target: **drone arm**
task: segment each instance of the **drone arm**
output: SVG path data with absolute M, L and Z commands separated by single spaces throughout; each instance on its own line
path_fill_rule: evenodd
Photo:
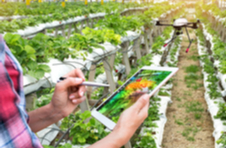
M 174 25 L 168 24 L 156 24 L 156 26 L 172 26 Z
M 197 23 L 188 23 L 187 26 L 188 28 L 197 29 L 198 28 Z
M 171 24 L 160 24 L 159 20 L 156 24 L 156 26 L 174 26 Z

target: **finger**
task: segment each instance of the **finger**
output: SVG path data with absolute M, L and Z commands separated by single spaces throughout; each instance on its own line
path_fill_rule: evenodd
M 148 96 L 150 95 L 146 96 L 142 99 L 145 99 L 147 102 L 145 106 L 140 110 L 139 115 L 139 117 L 140 115 L 142 119 L 148 118 L 147 117 L 148 115 L 149 103 L 150 105 L 149 100 L 150 96 Z
M 74 92 L 76 91 L 72 91 L 69 96 L 69 99 L 73 99 L 82 97 L 83 96 L 84 96 L 85 91 L 86 93 L 86 87 L 84 86 L 80 86 L 78 89 L 77 87 L 78 91 Z
M 84 81 L 80 78 L 77 78 L 69 77 L 63 81 L 60 82 L 56 84 L 57 88 L 66 89 L 70 87 L 74 87 L 79 85 Z
M 136 102 L 137 103 L 133 104 L 133 108 L 139 113 L 140 112 L 142 108 L 144 108 L 149 100 L 149 97 L 151 97 L 147 94 L 145 94 L 139 98 Z
M 86 91 L 86 87 L 84 86 L 80 86 L 78 90 L 78 92 L 81 98 L 83 96 Z
M 85 78 L 83 72 L 79 69 L 75 69 L 73 70 L 67 74 L 63 76 L 66 77 L 78 77 L 82 79 L 84 82 L 85 80 Z
M 80 98 L 81 97 L 78 92 L 79 91 L 72 93 L 69 95 L 69 99 L 73 100 L 72 99 Z
M 77 104 L 79 104 L 83 102 L 84 100 L 85 102 L 86 97 L 84 95 L 83 97 L 75 99 L 72 100 L 72 103 Z

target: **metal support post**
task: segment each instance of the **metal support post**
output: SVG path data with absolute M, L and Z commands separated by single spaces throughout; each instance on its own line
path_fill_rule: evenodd
M 107 80 L 110 86 L 110 93 L 113 93 L 115 91 L 116 87 L 113 76 L 112 71 L 113 73 L 113 71 L 110 65 L 107 57 L 105 58 L 104 58 L 103 62 L 106 75 Z
M 62 25 L 61 29 L 62 27 L 62 36 L 65 37 L 65 25 Z
M 139 37 L 135 40 L 134 41 L 133 49 L 136 54 L 137 59 L 140 59 L 141 57 L 140 43 L 142 43 L 140 41 L 142 40 L 140 38 L 142 37 Z
M 69 39 L 71 34 L 72 26 L 72 24 L 69 24 L 68 33 L 67 38 Z
M 55 37 L 57 37 L 58 33 L 58 28 L 59 27 L 55 28 Z
M 148 31 L 146 29 L 144 32 L 144 36 L 145 48 L 146 54 L 150 53 L 149 49 L 148 40 Z
M 90 81 L 94 81 L 95 80 L 96 66 L 97 68 L 96 64 L 92 64 L 90 68 L 89 74 L 89 78 L 87 79 Z M 88 91 L 87 96 L 88 97 L 86 98 L 91 99 L 92 87 L 87 87 L 87 93 Z
M 123 55 L 123 63 L 125 64 L 126 68 L 126 73 L 128 76 L 129 72 L 130 74 L 131 68 L 129 61 L 128 54 L 129 41 L 127 41 L 121 44 Z
M 74 23 L 74 28 L 76 33 L 78 33 L 79 32 L 77 27 L 77 23 Z

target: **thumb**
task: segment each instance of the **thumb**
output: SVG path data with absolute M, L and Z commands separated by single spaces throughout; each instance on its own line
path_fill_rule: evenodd
M 133 106 L 133 107 L 137 112 L 141 112 L 139 111 L 146 106 L 148 104 L 150 96 L 147 94 L 145 94 L 139 98 Z
M 66 80 L 60 82 L 59 85 L 64 86 L 66 88 L 73 86 L 77 86 L 81 84 L 83 81 L 81 78 L 76 78 L 78 77 L 74 78 L 76 77 L 67 77 L 67 79 L 64 79 Z

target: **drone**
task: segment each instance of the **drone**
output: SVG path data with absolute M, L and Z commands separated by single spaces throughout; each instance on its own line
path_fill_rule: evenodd
M 187 28 L 197 29 L 198 27 L 198 23 L 199 25 L 200 21 L 201 20 L 197 19 L 197 22 L 188 22 L 188 20 L 184 18 L 180 18 L 172 21 L 175 23 L 171 24 L 163 24 L 160 22 L 165 22 L 165 20 L 159 20 L 156 22 L 156 26 L 172 26 L 175 30 L 174 29 L 174 34 L 171 40 L 164 45 L 165 48 L 170 42 L 171 42 L 179 35 L 183 34 L 182 28 L 185 28 L 188 38 L 189 42 L 190 42 L 188 48 L 186 49 L 186 53 L 188 53 L 190 47 L 192 42 L 193 42 L 193 39 L 190 39 L 190 38 Z

